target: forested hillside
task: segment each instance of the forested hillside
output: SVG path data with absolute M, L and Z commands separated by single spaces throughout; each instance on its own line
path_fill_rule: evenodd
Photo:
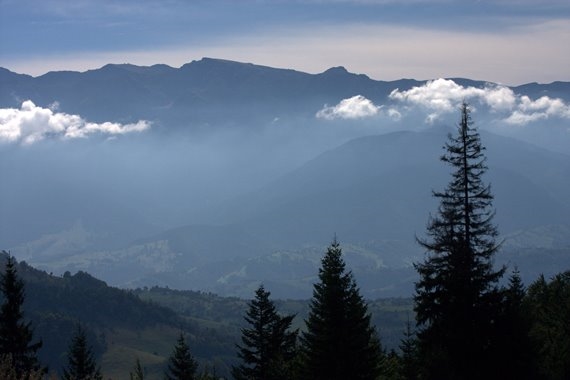
M 50 370 L 60 372 L 65 363 L 66 355 L 76 324 L 81 324 L 85 329 L 96 358 L 101 362 L 103 371 L 106 375 L 119 379 L 126 378 L 137 357 L 144 362 L 149 374 L 161 373 L 165 362 L 180 331 L 185 331 L 191 338 L 191 348 L 203 364 L 216 361 L 217 356 L 226 359 L 233 357 L 233 337 L 225 325 L 212 320 L 210 324 L 204 320 L 188 318 L 166 307 L 140 299 L 137 295 L 130 291 L 114 288 L 84 272 L 73 274 L 67 273 L 62 276 L 54 276 L 29 266 L 24 262 L 17 264 L 17 270 L 25 285 L 24 313 L 27 320 L 31 321 L 35 330 L 34 337 L 43 339 L 43 345 L 38 354 L 40 361 L 48 366 Z M 222 361 L 217 364 L 221 371 L 228 364 Z M 2 253 L 2 269 L 6 260 L 6 255 Z M 194 295 L 199 300 L 199 292 Z
M 43 340 L 43 346 L 39 352 L 40 361 L 48 366 L 51 371 L 59 371 L 65 364 L 67 350 L 76 324 L 81 323 L 85 328 L 97 360 L 101 362 L 103 373 L 118 379 L 126 378 L 138 357 L 148 372 L 150 380 L 162 372 L 165 362 L 180 331 L 185 331 L 189 337 L 189 346 L 203 368 L 215 369 L 221 374 L 227 374 L 231 365 L 236 362 L 234 344 L 239 341 L 240 330 L 244 325 L 243 317 L 247 306 L 247 299 L 220 297 L 214 294 L 155 287 L 125 290 L 112 287 L 84 272 L 54 276 L 34 268 L 23 262 L 17 264 L 17 270 L 25 285 L 25 298 L 24 309 L 26 320 L 32 321 L 34 336 Z M 407 319 L 413 319 L 411 299 L 383 299 L 369 302 L 373 323 L 377 326 L 384 345 L 389 349 L 396 349 L 402 336 Z M 308 300 L 279 300 L 275 303 L 281 312 L 295 314 L 294 327 L 302 329 L 308 310 Z M 2 253 L 2 272 L 7 257 Z
M 38 353 L 39 361 L 53 373 L 59 373 L 66 364 L 68 349 L 76 327 L 80 323 L 86 331 L 87 340 L 106 378 L 120 379 L 127 378 L 138 359 L 144 369 L 145 379 L 161 379 L 169 356 L 180 332 L 185 332 L 191 352 L 200 364 L 200 374 L 215 373 L 228 377 L 231 367 L 238 362 L 235 344 L 239 341 L 241 330 L 247 325 L 243 318 L 248 306 L 247 299 L 220 297 L 213 294 L 156 287 L 132 290 L 124 290 L 111 287 L 84 272 L 53 276 L 21 262 L 17 266 L 17 273 L 23 279 L 25 288 L 24 316 L 34 330 L 34 339 L 43 341 L 43 346 Z M 528 336 L 541 353 L 538 357 L 526 358 L 542 368 L 544 379 L 563 379 L 565 365 L 560 355 L 567 349 L 564 339 L 548 340 L 548 336 L 562 337 L 566 334 L 559 323 L 569 316 L 567 307 L 570 295 L 570 283 L 567 272 L 551 279 L 539 278 L 527 289 L 521 282 L 509 285 L 522 301 L 522 319 L 514 325 L 501 327 L 516 334 L 518 328 L 528 329 Z M 372 324 L 376 328 L 386 355 L 386 364 L 391 375 L 384 379 L 402 379 L 394 374 L 402 370 L 414 339 L 414 315 L 412 299 L 380 299 L 367 302 Z M 295 315 L 291 328 L 306 331 L 305 322 L 309 313 L 309 301 L 289 300 L 274 300 L 276 308 L 281 315 Z M 6 261 L 7 255 L 2 253 L 2 262 Z M 512 338 L 520 340 L 522 336 Z

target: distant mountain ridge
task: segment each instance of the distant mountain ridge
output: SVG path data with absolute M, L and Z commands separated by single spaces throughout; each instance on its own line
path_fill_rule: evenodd
M 0 74 L 0 107 L 19 107 L 21 100 L 32 99 L 43 107 L 57 101 L 65 112 L 80 114 L 94 121 L 117 120 L 122 121 L 134 117 L 160 121 L 164 125 L 175 125 L 212 122 L 217 106 L 232 111 L 233 117 L 259 113 L 255 106 L 260 101 L 266 104 L 283 100 L 299 99 L 296 108 L 314 113 L 314 106 L 302 105 L 308 99 L 312 99 L 318 110 L 325 103 L 336 100 L 339 88 L 344 88 L 341 92 L 351 97 L 355 88 L 354 83 L 358 83 L 358 90 L 364 90 L 363 85 L 375 91 L 381 90 L 383 84 L 374 82 L 365 77 L 350 74 L 345 70 L 332 69 L 318 75 L 312 75 L 292 70 L 278 69 L 217 59 L 204 58 L 176 69 L 163 65 L 140 67 L 132 65 L 106 65 L 99 69 L 83 72 L 51 72 L 36 78 L 16 74 L 3 70 Z
M 343 67 L 335 67 L 318 74 L 310 74 L 288 69 L 280 69 L 219 59 L 204 58 L 184 65 L 177 69 L 161 64 L 146 67 L 127 64 L 108 64 L 98 69 L 81 72 L 62 71 L 52 72 L 36 77 L 14 73 L 4 69 L 0 69 L 0 108 L 18 108 L 23 100 L 31 99 L 39 105 L 46 107 L 57 101 L 64 112 L 81 115 L 94 122 L 109 121 L 131 122 L 140 119 L 155 121 L 163 127 L 195 127 L 211 123 L 230 124 L 238 118 L 254 123 L 261 122 L 269 123 L 274 117 L 286 118 L 290 115 L 312 115 L 325 104 L 336 104 L 339 100 L 360 94 L 379 104 L 383 104 L 392 90 L 397 88 L 403 91 L 423 84 L 427 81 L 404 79 L 393 81 L 376 81 L 363 74 L 352 74 Z M 550 95 L 568 100 L 570 96 L 570 82 L 555 82 L 551 84 L 528 84 L 512 88 L 516 92 L 522 91 L 531 96 Z M 486 82 L 455 78 L 456 83 L 484 88 Z M 226 117 L 220 118 L 219 107 L 227 112 Z

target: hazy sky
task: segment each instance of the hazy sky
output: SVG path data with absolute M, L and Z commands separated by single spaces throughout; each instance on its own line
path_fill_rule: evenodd
M 375 79 L 389 80 L 403 78 L 428 79 L 443 77 L 466 77 L 513 85 L 535 81 L 545 83 L 557 80 L 570 81 L 570 0 L 558 0 L 261 0 L 123 0 L 0 0 L 0 66 L 17 72 L 38 75 L 54 70 L 88 70 L 110 63 L 131 63 L 141 65 L 164 63 L 176 67 L 205 56 L 235 60 L 316 73 L 333 66 L 343 65 L 351 72 L 364 73 Z

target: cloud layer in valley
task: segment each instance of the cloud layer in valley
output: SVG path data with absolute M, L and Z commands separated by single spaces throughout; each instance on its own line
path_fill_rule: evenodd
M 20 109 L 9 108 L 0 110 L 0 142 L 20 143 L 24 145 L 29 145 L 47 138 L 71 139 L 84 138 L 96 134 L 105 135 L 110 137 L 129 133 L 145 131 L 151 127 L 150 122 L 142 121 L 131 124 L 123 124 L 111 122 L 99 123 L 88 122 L 79 116 L 65 113 L 57 112 L 57 104 L 50 108 L 45 108 L 35 105 L 32 101 L 28 100 L 23 102 Z
M 507 118 L 504 120 L 510 124 L 526 124 L 534 121 L 547 119 L 552 117 L 556 117 L 570 119 L 570 105 L 566 104 L 560 99 L 553 99 L 545 96 L 533 101 L 527 96 L 522 96 L 516 110 Z
M 539 120 L 554 119 L 570 119 L 570 105 L 565 103 L 562 99 L 543 96 L 535 100 L 525 95 L 518 95 L 512 89 L 500 85 L 490 84 L 483 88 L 461 85 L 452 80 L 440 79 L 429 81 L 423 85 L 404 90 L 394 89 L 388 97 L 395 105 L 383 112 L 385 106 L 375 104 L 370 100 L 361 95 L 343 99 L 336 106 L 326 106 L 315 114 L 317 118 L 328 120 L 341 119 L 358 119 L 374 117 L 380 115 L 386 115 L 394 120 L 399 120 L 411 108 L 418 108 L 427 115 L 424 122 L 431 124 L 445 115 L 456 112 L 461 102 L 466 101 L 476 108 L 481 107 L 486 107 L 497 121 L 511 125 L 525 125 Z
M 344 99 L 334 106 L 330 106 L 326 105 L 316 113 L 316 117 L 320 119 L 331 120 L 338 119 L 351 120 L 369 118 L 383 113 L 382 106 L 375 105 L 372 101 L 361 95 L 357 95 L 350 98 Z M 401 116 L 400 112 L 394 108 L 390 108 L 384 112 L 387 116 L 394 120 L 399 120 Z
M 430 123 L 439 118 L 442 114 L 455 112 L 459 104 L 464 101 L 477 105 L 483 105 L 488 107 L 492 113 L 497 115 L 497 118 L 509 124 L 521 125 L 541 119 L 556 118 L 570 119 L 570 106 L 560 99 L 543 96 L 535 101 L 526 96 L 517 95 L 508 87 L 497 85 L 489 85 L 483 89 L 471 86 L 462 86 L 452 80 L 438 79 L 429 81 L 424 85 L 404 91 L 397 89 L 392 92 L 389 97 L 393 100 L 413 105 L 420 106 L 429 112 L 426 121 Z
M 338 104 L 335 106 L 326 106 L 316 114 L 317 118 L 328 119 L 326 120 L 341 119 L 358 119 L 373 116 L 378 114 L 380 107 L 373 104 L 373 102 L 361 95 L 357 95 L 350 98 L 344 99 Z

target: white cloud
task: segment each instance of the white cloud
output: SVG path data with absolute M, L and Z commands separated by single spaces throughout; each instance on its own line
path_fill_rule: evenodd
M 523 124 L 552 117 L 565 118 L 570 118 L 570 106 L 560 99 L 544 96 L 536 100 L 532 100 L 527 96 L 516 95 L 510 88 L 498 85 L 492 85 L 482 88 L 478 88 L 470 86 L 466 87 L 459 85 L 452 80 L 439 79 L 428 82 L 424 85 L 412 88 L 406 91 L 395 90 L 389 95 L 390 99 L 426 108 L 429 114 L 426 118 L 426 123 L 432 123 L 446 113 L 455 111 L 461 102 L 477 103 L 489 107 L 492 113 L 500 115 L 501 119 L 510 124 Z
M 414 87 L 406 91 L 395 90 L 388 96 L 393 100 L 409 103 L 427 108 L 429 114 L 426 119 L 426 122 L 431 124 L 443 114 L 455 111 L 460 103 L 464 101 L 472 102 L 477 101 L 488 106 L 494 111 L 500 111 L 512 109 L 516 101 L 516 95 L 508 88 L 503 86 L 491 85 L 485 88 L 467 87 L 461 86 L 452 80 L 440 79 L 429 81 L 423 86 Z
M 486 88 L 481 95 L 482 98 L 487 105 L 490 106 L 493 111 L 509 110 L 513 108 L 517 101 L 517 97 L 512 90 L 506 87 L 502 86 L 498 86 L 490 88 Z
M 393 108 L 389 108 L 387 112 L 388 115 L 392 120 L 396 121 L 400 120 L 402 116 L 400 112 L 397 109 Z
M 389 108 L 383 109 L 383 105 L 376 105 L 368 99 L 361 95 L 341 100 L 336 106 L 326 106 L 316 113 L 317 118 L 329 120 L 340 119 L 359 119 L 379 115 L 381 112 L 394 121 L 399 121 L 408 110 L 417 107 L 422 108 L 426 115 L 425 120 L 426 124 L 432 124 L 446 114 L 457 112 L 459 105 L 466 100 L 476 111 L 479 107 L 488 110 L 498 121 L 513 125 L 522 125 L 541 120 L 552 118 L 570 119 L 570 106 L 561 99 L 544 96 L 534 101 L 526 95 L 517 95 L 509 87 L 493 84 L 489 84 L 484 87 L 463 86 L 452 80 L 439 78 L 404 91 L 397 89 L 390 93 L 389 98 L 397 103 Z
M 485 88 L 465 87 L 458 84 L 453 81 L 440 78 L 435 80 L 429 81 L 423 86 L 415 87 L 406 91 L 395 90 L 388 96 L 394 100 L 404 101 L 423 106 L 438 113 L 450 112 L 456 110 L 458 104 L 465 100 L 468 101 L 474 99 L 489 106 L 494 111 L 511 109 L 515 103 L 517 97 L 508 87 L 492 85 Z
M 79 116 L 57 112 L 58 104 L 54 103 L 50 108 L 37 107 L 30 99 L 22 103 L 21 109 L 0 109 L 0 142 L 14 142 L 29 145 L 47 138 L 56 137 L 63 139 L 85 138 L 93 134 L 100 134 L 114 136 L 134 132 L 141 132 L 150 128 L 150 121 L 139 121 L 133 124 L 122 124 L 109 122 L 99 123 L 88 122 Z
M 534 121 L 554 117 L 570 119 L 570 105 L 565 104 L 561 99 L 544 96 L 534 101 L 527 96 L 521 96 L 517 109 L 508 117 L 504 120 L 510 124 L 523 125 Z
M 321 110 L 317 112 L 316 117 L 329 120 L 338 119 L 357 119 L 369 117 L 377 115 L 381 107 L 374 105 L 373 102 L 361 95 L 357 95 L 350 98 L 341 100 L 336 106 L 326 106 Z

